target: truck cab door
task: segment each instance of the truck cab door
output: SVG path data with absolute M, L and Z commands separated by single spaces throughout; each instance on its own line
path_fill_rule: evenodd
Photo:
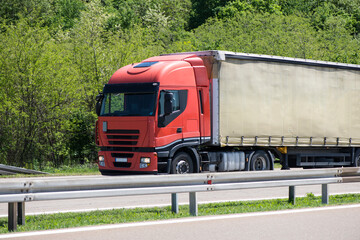
M 162 146 L 170 144 L 174 142 L 183 138 L 183 118 L 182 114 L 186 108 L 187 100 L 187 90 L 161 90 L 160 93 L 158 111 L 158 123 L 157 142 L 156 146 Z M 172 99 L 169 99 L 171 95 Z

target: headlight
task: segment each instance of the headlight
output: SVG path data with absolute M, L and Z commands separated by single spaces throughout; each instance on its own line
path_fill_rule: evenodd
M 99 166 L 105 167 L 105 162 L 104 155 L 103 157 L 102 155 L 98 157 L 99 162 Z
M 151 160 L 150 157 L 142 157 L 140 160 L 141 164 L 142 163 L 150 164 Z
M 151 158 L 149 157 L 141 157 L 140 160 L 140 168 L 146 168 L 150 165 L 151 161 Z

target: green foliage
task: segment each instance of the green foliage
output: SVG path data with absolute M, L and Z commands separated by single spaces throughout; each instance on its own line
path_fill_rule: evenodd
M 70 165 L 72 166 L 67 165 L 63 165 L 57 168 L 55 168 L 51 166 L 46 166 L 41 170 L 47 173 L 51 174 L 51 176 L 55 176 L 74 175 L 90 175 L 94 174 L 98 175 L 99 173 L 97 164 L 91 163 L 83 163 L 85 164 Z
M 313 27 L 316 29 L 322 29 L 326 28 L 326 23 L 329 18 L 335 17 L 341 21 L 344 21 L 346 26 L 349 31 L 355 34 L 360 34 L 360 0 L 331 0 L 327 1 L 323 0 L 280 0 L 279 3 L 282 9 L 282 11 L 285 15 L 298 14 L 306 17 L 311 19 Z
M 61 29 L 64 30 L 71 29 L 74 25 L 76 21 L 80 18 L 80 12 L 85 9 L 85 5 L 83 1 L 79 0 L 59 0 L 54 3 L 54 13 L 49 20 L 49 23 L 53 26 L 61 26 Z
M 1 111 L 2 116 L 1 125 L 5 125 L 6 131 L 4 131 L 7 141 L 3 142 L 2 148 L 7 148 L 6 157 L 8 163 L 23 166 L 27 165 L 32 166 L 36 160 L 41 162 L 48 158 L 56 162 L 61 155 L 57 140 L 56 132 L 60 127 L 60 123 L 63 117 L 63 113 L 67 111 L 70 103 L 69 95 L 76 90 L 71 85 L 70 80 L 66 75 L 72 68 L 64 61 L 66 61 L 46 30 L 38 26 L 31 27 L 27 19 L 23 19 L 15 26 L 11 25 L 6 28 L 6 33 L 0 36 L 3 48 L 0 54 L 1 68 L 1 82 L 3 86 L 1 93 L 3 101 Z
M 192 0 L 192 13 L 189 26 L 191 30 L 200 26 L 204 23 L 206 22 L 206 20 L 212 17 L 216 16 L 216 14 L 219 9 L 220 8 L 225 6 L 231 0 Z
M 360 0 L 200 0 L 51 0 L 47 1 L 35 0 L 0 0 L 0 115 L 0 162 L 40 169 L 50 165 L 55 166 L 95 161 L 97 156 L 94 144 L 94 128 L 96 117 L 94 113 L 95 97 L 114 72 L 120 67 L 140 61 L 146 58 L 164 53 L 192 51 L 214 49 L 332 61 L 360 64 Z
M 225 49 L 230 51 L 255 53 L 273 55 L 287 56 L 305 58 L 312 58 L 316 32 L 310 28 L 310 23 L 302 18 L 294 16 L 288 17 L 272 14 L 263 15 L 263 14 L 245 13 L 230 19 L 216 19 L 205 24 L 200 27 L 194 32 L 197 39 L 203 39 L 203 41 L 198 41 L 194 43 L 196 48 L 205 49 Z
M 237 1 L 232 1 L 223 7 L 218 8 L 218 14 L 217 14 L 219 18 L 231 18 L 237 16 L 235 15 L 243 14 L 247 12 L 258 13 L 262 13 L 281 14 L 281 7 L 278 5 L 277 0 L 250 0 L 252 1 L 244 0 L 235 0 Z
M 243 52 L 283 56 L 331 61 L 346 62 L 355 64 L 359 63 L 359 53 L 360 48 L 358 39 L 353 37 L 345 24 L 337 19 L 327 19 L 328 27 L 323 30 L 314 29 L 310 19 L 293 15 L 289 16 L 265 13 L 266 14 L 248 12 L 244 12 L 231 18 L 217 19 L 212 19 L 198 28 L 194 32 L 195 38 L 192 42 L 196 49 L 220 49 L 238 52 Z
M 93 154 L 97 149 L 94 142 L 95 136 L 92 126 L 96 119 L 95 113 L 87 112 L 83 112 L 77 111 L 72 113 L 69 120 L 67 128 L 68 146 L 70 157 L 71 162 L 77 162 L 82 164 L 88 162 L 92 160 Z

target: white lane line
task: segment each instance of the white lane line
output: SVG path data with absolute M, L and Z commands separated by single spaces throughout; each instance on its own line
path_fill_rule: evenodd
M 280 215 L 302 213 L 318 211 L 324 211 L 346 209 L 356 208 L 360 208 L 360 203 L 355 205 L 347 205 L 326 207 L 314 208 L 301 209 L 293 210 L 287 210 L 267 212 L 245 213 L 241 214 L 223 215 L 213 216 L 193 217 L 176 219 L 153 221 L 145 222 L 127 223 L 107 225 L 72 228 L 68 229 L 48 230 L 31 232 L 17 233 L 12 233 L 0 235 L 0 239 L 5 239 L 26 237 L 59 234 L 79 232 L 90 231 L 104 230 L 121 228 L 136 227 L 151 226 L 156 225 L 173 224 L 195 222 L 210 221 L 217 220 L 232 219 L 252 217 L 263 216 Z

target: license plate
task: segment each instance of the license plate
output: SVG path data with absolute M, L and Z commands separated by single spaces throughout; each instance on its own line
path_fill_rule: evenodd
M 128 161 L 127 158 L 115 158 L 115 162 L 127 162 Z

